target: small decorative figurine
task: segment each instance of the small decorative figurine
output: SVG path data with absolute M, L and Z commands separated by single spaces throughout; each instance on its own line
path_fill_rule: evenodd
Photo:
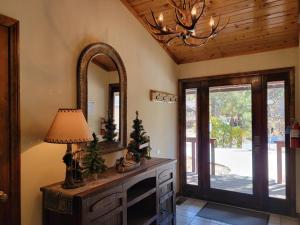
M 84 180 L 83 173 L 84 169 L 82 165 L 82 162 L 81 157 L 84 150 L 80 150 L 75 152 L 74 151 L 72 165 L 73 177 L 74 183 L 78 185 L 79 186 L 83 186 L 84 184 Z
M 130 171 L 140 166 L 140 165 L 139 161 L 138 163 L 134 161 L 130 160 L 126 160 L 124 157 L 120 157 L 122 158 L 116 160 L 116 168 L 118 172 L 122 173 Z

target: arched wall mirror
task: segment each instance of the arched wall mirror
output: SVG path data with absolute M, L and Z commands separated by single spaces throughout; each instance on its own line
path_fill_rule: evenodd
M 81 108 L 88 122 L 88 124 L 92 132 L 96 134 L 99 140 L 99 146 L 104 154 L 125 149 L 127 144 L 126 141 L 127 123 L 126 119 L 127 101 L 127 86 L 126 71 L 121 58 L 114 48 L 107 44 L 103 43 L 95 43 L 89 45 L 81 52 L 77 68 L 77 100 L 78 108 Z M 113 132 L 109 129 L 108 129 L 106 125 L 114 126 Z M 113 121 L 113 123 L 107 123 L 110 117 Z M 109 132 L 113 133 L 115 135 L 109 135 Z

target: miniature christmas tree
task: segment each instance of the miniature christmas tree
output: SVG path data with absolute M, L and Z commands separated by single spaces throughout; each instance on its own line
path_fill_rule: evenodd
M 105 164 L 104 165 L 105 160 L 101 157 L 101 153 L 99 148 L 98 146 L 99 140 L 96 135 L 97 134 L 93 133 L 93 137 L 94 139 L 87 147 L 86 153 L 83 159 L 84 173 L 85 176 L 89 176 L 93 174 L 97 174 L 102 172 L 106 170 L 107 168 Z
M 111 113 L 108 112 L 108 118 L 105 122 L 105 133 L 103 137 L 104 140 L 108 142 L 116 142 L 115 137 L 116 139 L 117 133 L 115 132 L 116 128 L 116 123 L 115 125 L 114 120 L 111 114 Z
M 139 162 L 141 158 L 151 159 L 150 154 L 151 149 L 150 144 L 150 140 L 149 136 L 146 136 L 146 131 L 145 133 L 142 123 L 142 119 L 141 121 L 138 117 L 138 111 L 136 111 L 136 119 L 132 122 L 134 123 L 132 127 L 134 129 L 130 136 L 132 139 L 128 145 L 128 151 L 133 154 L 135 161 Z M 147 144 L 148 142 L 148 146 Z M 143 146 L 144 144 L 144 148 Z

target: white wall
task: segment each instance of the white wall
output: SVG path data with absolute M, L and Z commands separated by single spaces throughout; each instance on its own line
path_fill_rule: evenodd
M 191 63 L 178 65 L 176 70 L 178 78 L 181 79 L 192 77 L 218 75 L 245 72 L 262 70 L 285 67 L 298 66 L 298 48 L 297 47 L 293 48 L 290 48 L 279 50 L 260 53 L 254 54 L 229 57 Z
M 176 105 L 153 103 L 149 101 L 149 89 L 155 89 L 175 93 L 177 85 L 173 62 L 163 50 L 123 5 L 117 0 L 28 0 L 24 1 L 14 0 L 0 0 L 0 13 L 18 19 L 20 23 L 20 55 L 21 121 L 22 148 L 21 183 L 22 213 L 22 225 L 41 225 L 41 198 L 40 187 L 63 179 L 65 169 L 61 159 L 67 146 L 43 143 L 43 139 L 58 108 L 76 107 L 76 67 L 79 54 L 85 46 L 93 42 L 105 42 L 111 45 L 118 51 L 124 62 L 127 71 L 128 85 L 128 135 L 131 130 L 132 121 L 135 116 L 135 111 L 139 110 L 144 127 L 150 136 L 154 156 L 176 158 Z M 122 153 L 106 155 L 106 162 L 111 166 Z
M 229 74 L 236 73 L 253 71 L 264 70 L 278 68 L 291 67 L 295 67 L 296 87 L 295 99 L 296 105 L 296 116 L 300 122 L 300 89 L 300 78 L 299 74 L 300 60 L 300 48 L 296 47 L 295 48 L 291 48 L 255 54 L 238 56 L 218 59 L 187 64 L 179 65 L 176 68 L 176 75 L 180 79 L 205 76 Z M 300 212 L 300 150 L 296 154 L 296 167 L 297 175 L 296 173 L 297 185 L 297 211 Z

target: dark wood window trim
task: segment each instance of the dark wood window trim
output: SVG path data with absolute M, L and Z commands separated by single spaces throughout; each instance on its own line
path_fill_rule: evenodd
M 19 21 L 6 16 L 0 14 L 0 25 L 6 27 L 9 31 L 9 63 L 10 65 L 9 70 L 10 78 L 9 82 L 10 96 L 10 124 L 11 122 L 10 136 L 11 140 L 10 141 L 11 145 L 10 150 L 10 175 L 11 173 L 10 182 L 10 193 L 9 198 L 10 210 L 9 214 L 7 218 L 10 220 L 10 224 L 19 225 L 21 224 L 20 183 L 20 123 L 19 92 Z
M 119 83 L 115 83 L 113 84 L 109 84 L 109 93 L 108 106 L 109 112 L 112 116 L 113 115 L 114 109 L 114 93 L 116 92 L 120 92 L 120 85 Z
M 197 88 L 201 91 L 202 86 L 206 87 L 208 82 L 212 83 L 220 81 L 220 80 L 230 78 L 235 79 L 247 79 L 247 77 L 257 77 L 261 80 L 260 82 L 266 83 L 266 81 L 285 80 L 286 90 L 288 90 L 288 94 L 286 94 L 286 105 L 289 101 L 289 104 L 285 107 L 289 109 L 288 115 L 286 117 L 286 124 L 289 124 L 289 118 L 295 118 L 295 70 L 292 66 L 287 68 L 284 68 L 250 72 L 229 74 L 213 76 L 198 77 L 196 78 L 181 79 L 178 81 L 179 101 L 178 107 L 179 117 L 179 126 L 178 130 L 179 134 L 179 161 L 183 163 L 179 163 L 179 171 L 180 193 L 184 195 L 187 194 L 192 197 L 197 197 L 208 200 L 214 200 L 207 193 L 207 184 L 201 184 L 198 186 L 187 185 L 185 181 L 186 176 L 185 171 L 185 154 L 183 150 L 185 149 L 185 107 L 184 90 L 190 88 Z M 287 169 L 287 187 L 287 195 L 288 201 L 282 200 L 281 199 L 267 198 L 265 193 L 261 194 L 265 200 L 258 206 L 256 206 L 250 202 L 245 202 L 243 206 L 247 205 L 251 208 L 266 210 L 273 212 L 281 213 L 289 215 L 296 215 L 296 185 L 295 162 L 295 151 L 291 150 L 287 155 L 289 161 L 289 165 Z M 198 94 L 198 104 L 205 104 L 204 100 L 207 93 L 202 92 Z M 198 125 L 198 132 L 203 133 L 208 132 L 208 130 L 203 130 L 203 126 Z M 199 173 L 199 179 L 208 180 L 207 175 Z M 198 123 L 206 123 L 203 121 L 203 115 L 198 115 Z M 201 146 L 201 141 L 203 141 L 203 137 L 197 137 Z M 209 156 L 205 153 L 199 157 L 207 158 Z M 263 168 L 263 173 L 267 174 L 267 168 Z M 276 209 L 273 205 L 279 205 L 283 205 Z M 221 202 L 228 203 L 228 202 L 222 201 L 222 195 L 220 195 Z M 199 164 L 200 169 L 206 166 Z M 286 143 L 288 143 L 288 139 L 286 136 Z M 266 87 L 262 87 L 265 92 Z M 266 99 L 261 98 L 263 102 Z M 227 195 L 231 195 L 231 193 L 226 193 Z M 272 77 L 267 75 L 272 74 Z M 266 95 L 262 93 L 260 94 L 266 96 Z
M 114 93 L 119 92 L 120 95 L 120 85 L 119 83 L 115 83 L 113 84 L 109 84 L 108 93 L 109 91 L 108 95 L 109 99 L 108 100 L 108 109 L 110 116 L 111 114 L 114 119 Z M 119 119 L 119 124 L 121 124 L 121 116 Z M 120 135 L 118 139 L 120 140 Z M 120 108 L 119 106 L 119 110 L 120 112 Z

